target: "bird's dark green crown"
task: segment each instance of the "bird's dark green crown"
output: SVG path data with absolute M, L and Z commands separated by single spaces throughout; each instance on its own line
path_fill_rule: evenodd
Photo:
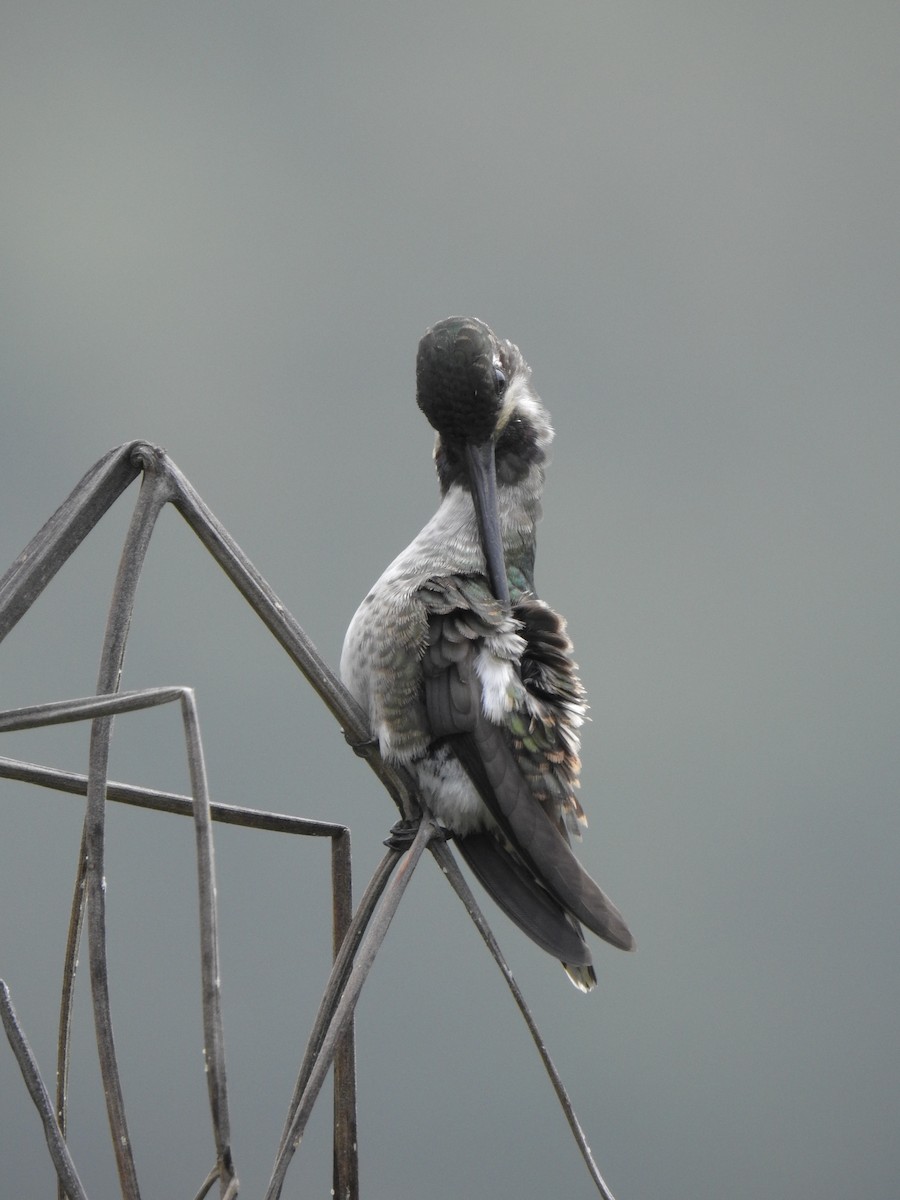
M 442 495 L 456 482 L 467 489 L 470 485 L 465 464 L 465 446 L 483 444 L 492 438 L 495 445 L 498 484 L 516 484 L 544 463 L 552 432 L 547 415 L 530 386 L 530 372 L 518 348 L 511 342 L 499 339 L 485 323 L 473 317 L 450 317 L 430 327 L 420 341 L 417 362 L 417 403 L 438 433 L 434 454 Z
M 495 432 L 508 380 L 500 362 L 500 347 L 494 334 L 486 324 L 474 318 L 450 317 L 432 326 L 420 340 L 417 359 L 417 404 L 443 439 L 459 442 L 480 443 L 488 441 Z

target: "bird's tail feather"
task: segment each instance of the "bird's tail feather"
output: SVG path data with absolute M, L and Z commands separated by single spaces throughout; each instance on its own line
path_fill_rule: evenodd
M 492 834 L 476 833 L 455 839 L 461 854 L 482 885 L 508 917 L 537 945 L 562 961 L 574 983 L 583 990 L 590 990 L 596 982 L 590 951 L 578 927 L 549 893 L 536 886 L 532 876 L 503 847 Z

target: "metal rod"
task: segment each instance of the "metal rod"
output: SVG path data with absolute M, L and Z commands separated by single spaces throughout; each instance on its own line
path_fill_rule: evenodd
M 30 1094 L 41 1118 L 48 1147 L 60 1185 L 71 1200 L 88 1200 L 80 1180 L 56 1118 L 51 1100 L 41 1077 L 36 1060 L 18 1021 L 6 983 L 0 979 L 0 1018 Z
M 337 838 L 347 832 L 347 827 L 339 824 L 239 806 L 210 803 L 212 821 L 257 829 L 298 835 Z M 0 756 L 0 777 L 31 783 L 75 795 L 86 796 L 88 776 Z M 110 781 L 107 785 L 107 800 L 157 811 L 189 817 L 193 816 L 193 800 L 189 796 Z
M 498 965 L 520 1011 L 550 1080 L 584 1162 L 600 1196 L 605 1200 L 616 1200 L 597 1166 L 568 1094 L 520 988 L 452 853 L 446 842 L 434 840 L 429 847 L 447 879 L 458 895 Z
M 334 1063 L 333 1138 L 333 1194 L 337 1200 L 359 1200 L 359 1174 L 355 1043 L 354 1025 L 351 1021 L 338 1043 Z M 338 958 L 352 919 L 352 865 L 349 832 L 332 841 L 333 945 L 334 960 Z
M 127 1200 L 139 1200 L 140 1195 L 115 1050 L 111 1013 L 107 965 L 104 864 L 105 850 L 105 795 L 113 717 L 105 716 L 94 719 L 91 731 L 89 757 L 89 778 L 85 823 L 85 873 L 90 976 L 96 1037 L 108 1117 L 123 1197 Z M 165 478 L 145 475 L 122 554 L 110 606 L 96 689 L 99 695 L 117 691 L 139 577 L 156 519 L 171 493 Z M 75 891 L 81 889 L 81 862 Z
M 32 539 L 0 580 L 0 642 L 27 611 L 82 541 L 139 473 L 140 468 L 132 453 L 135 442 L 112 449 L 90 469 L 63 503 Z
M 336 1009 L 330 1021 L 308 1081 L 304 1089 L 287 1137 L 279 1152 L 266 1195 L 265 1200 L 274 1200 L 279 1195 L 289 1163 L 302 1138 L 308 1119 L 334 1057 L 336 1046 L 353 1013 L 361 991 L 401 899 L 424 850 L 432 838 L 443 835 L 431 817 L 424 817 L 412 843 L 401 859 L 397 869 L 386 889 L 383 900 L 366 933 Z
M 220 1194 L 224 1195 L 235 1176 L 232 1158 L 227 1092 L 218 949 L 214 848 L 212 837 L 208 788 L 194 692 L 185 688 L 180 699 L 187 745 L 189 772 L 194 803 L 194 820 L 196 840 L 201 946 L 201 966 L 204 1054 L 213 1130 L 220 1176 Z

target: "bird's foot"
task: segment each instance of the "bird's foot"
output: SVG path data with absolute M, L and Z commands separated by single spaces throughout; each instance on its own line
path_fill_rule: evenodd
M 411 820 L 401 819 L 392 826 L 389 836 L 383 843 L 387 847 L 398 850 L 406 850 L 410 846 L 418 831 L 420 823 L 420 819 Z M 439 832 L 433 836 L 437 840 L 449 840 L 453 836 L 451 831 L 440 825 Z
M 353 741 L 348 733 L 344 730 L 344 739 L 356 755 L 362 758 L 368 758 L 374 749 L 378 749 L 378 742 L 377 738 L 371 737 L 360 742 Z

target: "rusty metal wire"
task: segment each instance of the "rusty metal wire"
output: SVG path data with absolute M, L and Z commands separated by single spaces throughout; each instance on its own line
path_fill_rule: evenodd
M 113 1035 L 106 950 L 105 817 L 107 800 L 194 817 L 199 902 L 204 1051 L 216 1162 L 196 1193 L 199 1200 L 218 1183 L 220 1199 L 237 1196 L 238 1180 L 232 1159 L 221 1007 L 212 822 L 331 838 L 334 963 L 297 1077 L 265 1200 L 279 1198 L 286 1172 L 328 1071 L 334 1066 L 334 1194 L 346 1200 L 359 1197 L 353 1015 L 355 1004 L 408 882 L 425 848 L 430 849 L 486 942 L 518 1004 L 599 1195 L 614 1200 L 598 1170 L 562 1082 L 515 980 L 438 827 L 421 809 L 409 777 L 382 761 L 360 708 L 327 667 L 306 634 L 165 452 L 145 442 L 130 442 L 111 451 L 94 465 L 0 580 L 0 641 L 14 627 L 85 537 L 139 474 L 143 480 L 122 553 L 110 606 L 95 696 L 0 712 L 0 732 L 80 720 L 91 721 L 89 769 L 85 776 L 0 757 L 0 775 L 87 797 L 65 960 L 59 1023 L 56 1104 L 51 1103 L 5 985 L 0 980 L 0 1011 L 7 1037 L 43 1123 L 61 1198 L 86 1196 L 65 1143 L 75 965 L 83 924 L 87 921 L 91 994 L 98 1053 L 122 1197 L 140 1198 Z M 344 826 L 209 802 L 196 700 L 191 688 L 177 687 L 118 692 L 138 581 L 158 515 L 170 503 L 179 513 L 305 677 L 343 729 L 346 740 L 379 777 L 407 822 L 418 823 L 418 831 L 405 853 L 390 848 L 352 913 L 349 832 Z M 191 788 L 189 797 L 110 781 L 107 773 L 114 716 L 169 703 L 180 705 Z

